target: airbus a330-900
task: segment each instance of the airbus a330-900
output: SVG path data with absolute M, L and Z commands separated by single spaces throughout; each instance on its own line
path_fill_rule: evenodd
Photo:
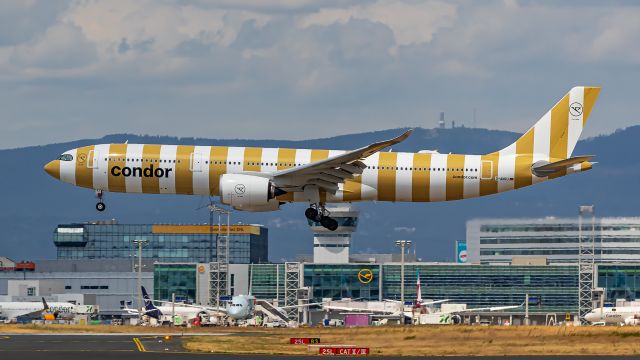
M 468 199 L 517 189 L 573 173 L 591 169 L 590 156 L 571 156 L 599 93 L 600 87 L 574 87 L 532 127 L 514 143 L 501 150 L 484 155 L 442 154 L 432 151 L 420 151 L 416 153 L 382 151 L 405 140 L 410 134 L 410 130 L 395 138 L 350 151 L 274 148 L 140 144 L 100 144 L 71 149 L 45 165 L 46 172 L 63 182 L 95 190 L 98 197 L 97 210 L 104 211 L 103 192 L 205 195 L 220 197 L 220 201 L 238 210 L 253 211 L 272 211 L 289 202 L 308 202 L 310 206 L 305 212 L 306 217 L 333 231 L 340 225 L 325 208 L 326 203 L 367 201 L 430 202 Z

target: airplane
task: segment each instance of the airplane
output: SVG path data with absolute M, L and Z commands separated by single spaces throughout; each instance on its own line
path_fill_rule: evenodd
M 230 302 L 223 308 L 218 308 L 207 306 L 194 305 L 178 303 L 174 305 L 165 305 L 157 306 L 153 304 L 154 300 L 152 300 L 143 285 L 141 288 L 145 306 L 145 310 L 144 314 L 161 321 L 163 315 L 171 316 L 172 313 L 185 319 L 192 321 L 197 318 L 201 323 L 204 318 L 209 318 L 212 313 L 226 314 L 230 318 L 234 320 L 244 320 L 252 317 L 255 309 L 256 297 L 249 295 L 239 295 L 233 296 Z M 170 304 L 169 302 L 161 301 L 165 304 Z
M 192 305 L 188 305 L 180 303 L 176 303 L 172 305 L 168 302 L 161 302 L 170 305 L 163 305 L 157 306 L 153 304 L 154 300 L 151 299 L 143 285 L 141 289 L 143 297 L 145 309 L 143 314 L 155 319 L 161 321 L 163 316 L 169 316 L 174 315 L 182 318 L 189 322 L 193 322 L 195 320 L 200 323 L 210 318 L 211 314 L 211 309 L 203 306 Z
M 640 307 L 636 306 L 625 306 L 623 307 L 600 307 L 593 310 L 585 315 L 585 320 L 591 323 L 617 324 L 624 325 L 640 325 Z
M 10 321 L 14 320 L 22 316 L 28 316 L 35 319 L 50 320 L 55 320 L 60 318 L 67 319 L 73 318 L 76 313 L 76 305 L 68 302 L 57 302 L 47 303 L 43 296 L 42 302 L 0 302 L 0 316 Z
M 434 202 L 466 199 L 510 191 L 592 168 L 591 155 L 571 156 L 600 92 L 600 88 L 579 86 L 573 88 L 519 139 L 503 149 L 483 155 L 441 154 L 432 150 L 423 150 L 416 153 L 382 151 L 405 140 L 412 133 L 411 129 L 396 138 L 378 142 L 351 151 L 335 150 L 143 144 L 104 144 L 79 147 L 65 152 L 45 165 L 44 169 L 49 175 L 66 183 L 95 190 L 98 199 L 96 209 L 103 212 L 106 207 L 102 199 L 105 192 L 206 195 L 219 197 L 221 203 L 242 211 L 273 211 L 290 202 L 308 202 L 310 207 L 305 210 L 305 217 L 331 230 L 336 230 L 339 224 L 324 207 L 328 203 L 371 201 L 414 202 Z

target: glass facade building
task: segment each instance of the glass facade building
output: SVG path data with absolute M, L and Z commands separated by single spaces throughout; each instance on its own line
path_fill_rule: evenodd
M 259 299 L 271 300 L 276 299 L 283 303 L 285 296 L 285 271 L 284 264 L 251 264 L 249 268 L 250 275 L 251 293 Z
M 465 304 L 469 307 L 485 307 L 523 304 L 527 293 L 531 300 L 529 311 L 533 313 L 568 312 L 574 313 L 578 307 L 578 269 L 575 265 L 553 266 L 507 266 L 406 263 L 405 268 L 405 301 L 412 301 L 416 300 L 416 278 L 419 271 L 423 299 L 439 300 L 448 299 L 450 303 L 458 303 Z M 303 264 L 303 275 L 300 286 L 311 287 L 311 302 L 318 302 L 325 298 L 339 299 L 346 298 L 369 300 L 400 299 L 400 263 L 374 264 L 352 264 Z M 364 284 L 358 274 L 363 270 L 372 274 L 371 280 Z M 517 308 L 514 313 L 523 313 L 525 308 Z M 257 286 L 257 278 L 253 278 L 253 289 Z
M 311 297 L 313 302 L 321 301 L 324 298 L 330 298 L 334 299 L 349 298 L 363 300 L 380 300 L 380 288 L 381 284 L 380 277 L 380 266 L 377 264 L 304 264 L 303 269 L 303 287 L 311 287 Z M 371 278 L 358 275 L 371 273 Z
M 412 301 L 416 299 L 417 275 L 419 271 L 423 299 L 439 300 L 448 299 L 450 303 L 463 303 L 470 307 L 482 307 L 524 304 L 527 293 L 535 303 L 530 304 L 530 312 L 535 313 L 558 312 L 575 312 L 578 306 L 578 266 L 507 266 L 429 264 L 413 263 L 405 266 L 405 301 Z M 383 299 L 400 299 L 401 271 L 399 264 L 384 264 L 383 268 Z M 514 312 L 521 312 L 525 309 L 515 309 Z
M 196 281 L 197 265 L 192 263 L 163 263 L 154 265 L 154 298 L 160 300 L 170 300 L 175 292 L 176 301 L 183 301 L 189 303 L 195 303 L 197 294 L 197 285 Z
M 640 299 L 640 264 L 597 264 L 597 275 L 595 287 L 601 288 L 605 288 L 605 298 L 607 302 L 615 303 L 616 300 L 621 299 L 628 301 L 636 301 Z
M 581 226 L 578 218 L 507 219 L 480 219 L 467 222 L 467 239 L 468 262 L 485 264 L 508 263 L 514 258 L 545 258 L 550 263 L 578 263 L 578 248 L 581 235 L 583 241 L 593 239 L 595 251 L 595 261 L 599 263 L 640 263 L 640 218 L 593 218 L 589 216 L 584 218 Z
M 54 243 L 57 249 L 57 259 L 133 259 L 137 254 L 137 247 L 133 244 L 133 240 L 147 240 L 148 244 L 142 250 L 142 258 L 162 262 L 198 262 L 205 263 L 215 261 L 217 257 L 216 246 L 218 236 L 226 236 L 227 232 L 226 226 L 221 227 L 205 225 L 150 225 L 118 224 L 114 222 L 94 223 L 59 225 L 54 232 Z M 263 263 L 268 261 L 268 229 L 260 225 L 232 225 L 229 230 L 229 263 Z

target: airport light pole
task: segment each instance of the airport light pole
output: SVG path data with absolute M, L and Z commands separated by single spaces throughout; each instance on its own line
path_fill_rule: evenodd
M 401 301 L 404 307 L 404 281 L 405 283 L 404 274 L 404 261 L 405 249 L 411 247 L 412 241 L 410 240 L 396 240 L 395 243 L 396 246 L 401 248 L 401 292 L 400 297 L 401 295 Z
M 138 298 L 138 308 L 140 309 L 139 314 L 139 320 L 141 320 L 144 312 L 144 308 L 142 298 L 142 292 L 141 288 L 142 284 L 142 248 L 147 245 L 149 241 L 145 239 L 133 239 L 133 243 L 138 246 L 138 274 L 137 278 Z

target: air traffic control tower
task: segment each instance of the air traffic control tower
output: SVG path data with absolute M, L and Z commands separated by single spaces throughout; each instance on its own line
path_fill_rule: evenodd
M 350 250 L 352 234 L 356 230 L 358 218 L 358 211 L 354 208 L 350 206 L 341 206 L 339 207 L 327 208 L 331 217 L 338 221 L 339 227 L 334 231 L 328 230 L 317 222 L 309 221 L 309 224 L 314 235 L 314 240 L 313 263 L 329 263 L 333 264 L 342 263 L 349 263 Z

